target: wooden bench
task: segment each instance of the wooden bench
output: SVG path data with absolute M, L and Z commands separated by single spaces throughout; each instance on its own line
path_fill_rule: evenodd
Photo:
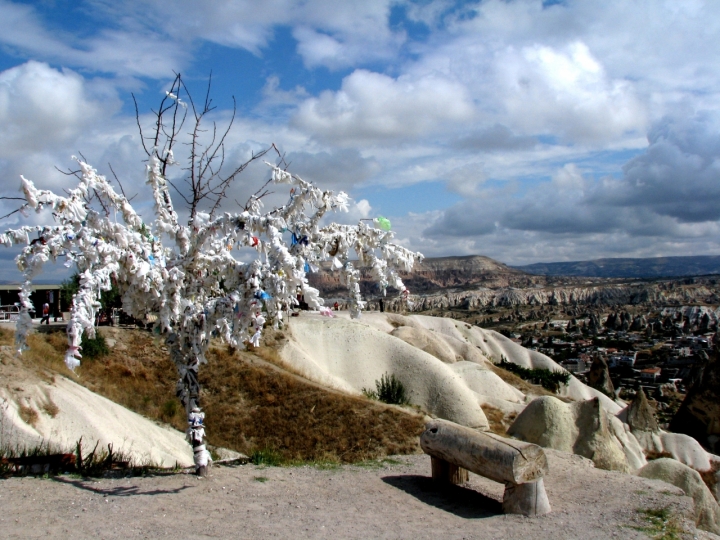
M 468 471 L 504 484 L 503 509 L 505 513 L 522 514 L 531 516 L 549 513 L 551 509 L 544 486 L 543 477 L 548 471 L 547 459 L 542 448 L 534 444 L 504 438 L 491 433 L 481 432 L 444 420 L 434 420 L 428 423 L 420 439 L 421 447 L 425 453 L 431 456 L 433 479 L 445 483 L 460 484 L 468 481 Z

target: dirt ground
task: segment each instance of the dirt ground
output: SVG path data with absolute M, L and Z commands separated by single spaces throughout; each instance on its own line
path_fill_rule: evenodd
M 682 538 L 718 538 L 695 530 L 692 524 L 692 500 L 668 484 L 596 469 L 588 459 L 547 449 L 551 474 L 544 479 L 553 512 L 543 517 L 530 518 L 500 513 L 503 486 L 472 474 L 468 485 L 439 489 L 430 478 L 430 457 L 423 455 L 401 456 L 379 462 L 325 469 L 313 467 L 264 467 L 247 464 L 233 467 L 214 466 L 210 476 L 202 480 L 188 473 L 149 477 L 93 480 L 62 476 L 54 478 L 13 478 L 0 481 L 0 537 L 7 538 L 325 538 L 458 539 L 462 538 L 505 539 L 567 539 L 648 538 L 648 534 L 633 528 L 647 525 L 641 510 L 667 508 L 686 532 Z

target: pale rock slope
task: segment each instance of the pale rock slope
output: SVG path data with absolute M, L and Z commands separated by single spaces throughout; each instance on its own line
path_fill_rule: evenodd
M 532 401 L 516 419 L 507 432 L 511 436 L 549 448 L 577 454 L 592 460 L 598 468 L 627 472 L 637 470 L 646 464 L 645 456 L 641 447 L 626 425 L 605 410 L 596 399 L 566 403 L 552 396 L 542 396 Z
M 439 417 L 472 427 L 488 426 L 481 406 L 490 405 L 508 414 L 522 411 L 531 398 L 505 382 L 490 369 L 491 360 L 499 361 L 501 357 L 525 367 L 561 370 L 560 366 L 547 356 L 526 349 L 497 333 L 450 319 L 415 315 L 405 316 L 389 313 L 367 312 L 358 320 L 350 319 L 346 312 L 338 312 L 331 318 L 309 313 L 293 318 L 288 325 L 287 340 L 280 350 L 281 358 L 304 376 L 321 384 L 351 393 L 359 393 L 365 388 L 374 390 L 376 381 L 385 373 L 396 375 L 408 389 L 410 401 Z M 622 407 L 597 391 L 571 377 L 570 384 L 561 390 L 561 395 L 574 400 L 599 399 L 604 409 L 614 416 Z
M 684 434 L 666 432 L 662 430 L 658 430 L 653 432 L 641 432 L 633 431 L 633 433 L 643 449 L 647 452 L 652 452 L 658 454 L 670 454 L 672 458 L 698 471 L 707 471 L 711 469 L 711 463 L 713 456 L 704 450 L 700 444 L 693 438 Z
M 395 337 L 378 329 L 343 318 L 328 318 L 304 314 L 289 324 L 290 338 L 280 350 L 281 357 L 298 373 L 323 385 L 351 393 L 360 393 L 363 388 L 374 389 L 376 381 L 386 373 L 397 375 L 407 389 L 411 402 L 422 407 L 436 415 L 470 427 L 487 428 L 488 422 L 473 391 L 469 388 L 451 366 Z
M 481 351 L 486 358 L 491 358 L 498 362 L 503 356 L 509 361 L 527 368 L 541 368 L 553 370 L 564 370 L 558 364 L 549 357 L 539 352 L 530 350 L 514 342 L 501 334 L 491 330 L 487 330 L 448 318 L 419 316 L 403 317 L 411 324 L 418 324 L 422 327 L 440 334 L 471 344 Z M 585 385 L 572 375 L 569 384 L 561 388 L 560 395 L 578 401 L 599 398 L 603 408 L 612 414 L 616 414 L 623 408 L 600 392 Z
M 84 449 L 92 449 L 97 441 L 101 447 L 107 448 L 108 443 L 112 443 L 114 450 L 120 450 L 131 457 L 136 465 L 150 464 L 166 467 L 193 465 L 192 449 L 181 432 L 155 423 L 111 401 L 64 377 L 56 375 L 51 378 L 42 377 L 23 366 L 22 362 L 10 348 L 5 345 L 0 352 L 0 444 L 12 447 L 31 448 L 41 443 L 48 444 L 59 450 L 72 450 L 82 436 Z M 31 413 L 35 418 L 29 425 L 20 415 L 21 406 Z
M 697 471 L 704 473 L 713 471 L 717 477 L 720 473 L 720 457 L 708 454 L 698 441 L 686 434 L 665 432 L 659 428 L 653 408 L 650 404 L 644 392 L 640 389 L 630 404 L 617 415 L 619 419 L 627 424 L 640 445 L 647 454 L 668 455 L 677 461 Z M 712 488 L 713 495 L 717 499 L 717 484 Z
M 673 459 L 661 458 L 650 462 L 637 472 L 640 477 L 662 480 L 682 489 L 688 496 L 693 497 L 696 523 L 698 527 L 715 534 L 720 534 L 720 508 L 709 489 L 705 484 L 697 471 Z

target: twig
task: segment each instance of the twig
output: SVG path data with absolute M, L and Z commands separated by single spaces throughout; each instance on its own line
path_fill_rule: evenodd
M 137 194 L 134 195 L 130 198 L 128 198 L 124 190 L 124 188 L 113 168 L 111 164 L 108 161 L 108 166 L 121 191 L 122 194 L 128 202 L 132 201 L 137 195 Z
M 26 205 L 23 206 L 1 217 L 0 216 L 0 220 L 2 220 L 12 215 L 21 211 Z

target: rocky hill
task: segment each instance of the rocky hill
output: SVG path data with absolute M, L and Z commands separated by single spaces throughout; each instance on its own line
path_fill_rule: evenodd
M 529 287 L 539 283 L 545 283 L 547 278 L 531 275 L 484 256 L 467 256 L 427 258 L 417 265 L 410 274 L 400 274 L 404 282 L 413 294 L 425 294 L 442 290 L 464 290 L 482 287 L 490 288 L 517 287 Z M 345 294 L 346 288 L 340 283 L 340 274 L 329 272 L 329 264 L 323 267 L 321 271 L 308 276 L 311 285 L 319 289 L 327 297 Z M 364 271 L 360 286 L 364 295 L 372 295 L 378 291 L 375 286 Z
M 720 303 L 720 277 L 710 276 L 663 279 L 609 278 L 566 276 L 542 276 L 529 274 L 484 256 L 429 258 L 416 266 L 412 273 L 400 275 L 414 297 L 413 311 L 421 311 L 464 308 L 472 310 L 499 306 L 548 305 L 571 306 L 578 305 L 601 306 L 639 305 L 660 306 L 679 306 L 691 304 L 711 305 Z M 340 281 L 340 273 L 322 270 L 309 276 L 310 282 L 327 300 L 338 298 L 341 305 L 347 291 Z M 370 301 L 370 309 L 376 309 L 377 288 L 365 274 L 361 283 L 362 292 Z M 389 291 L 386 306 L 388 310 L 400 310 L 400 305 L 396 295 Z
M 601 306 L 638 305 L 659 306 L 680 306 L 690 304 L 720 304 L 720 278 L 689 278 L 684 280 L 645 281 L 622 283 L 591 283 L 587 285 L 554 285 L 550 283 L 526 288 L 505 287 L 496 289 L 484 288 L 475 290 L 455 291 L 425 295 L 415 298 L 414 311 L 420 311 L 463 307 L 471 310 L 499 306 L 547 305 L 573 306 L 578 305 Z M 390 299 L 387 303 L 390 310 L 400 302 L 396 299 Z
M 715 274 L 720 274 L 720 256 L 685 256 L 681 257 L 635 258 L 609 258 L 586 261 L 539 263 L 515 267 L 515 269 L 535 275 L 556 276 L 574 276 L 616 278 L 650 278 L 691 276 Z

